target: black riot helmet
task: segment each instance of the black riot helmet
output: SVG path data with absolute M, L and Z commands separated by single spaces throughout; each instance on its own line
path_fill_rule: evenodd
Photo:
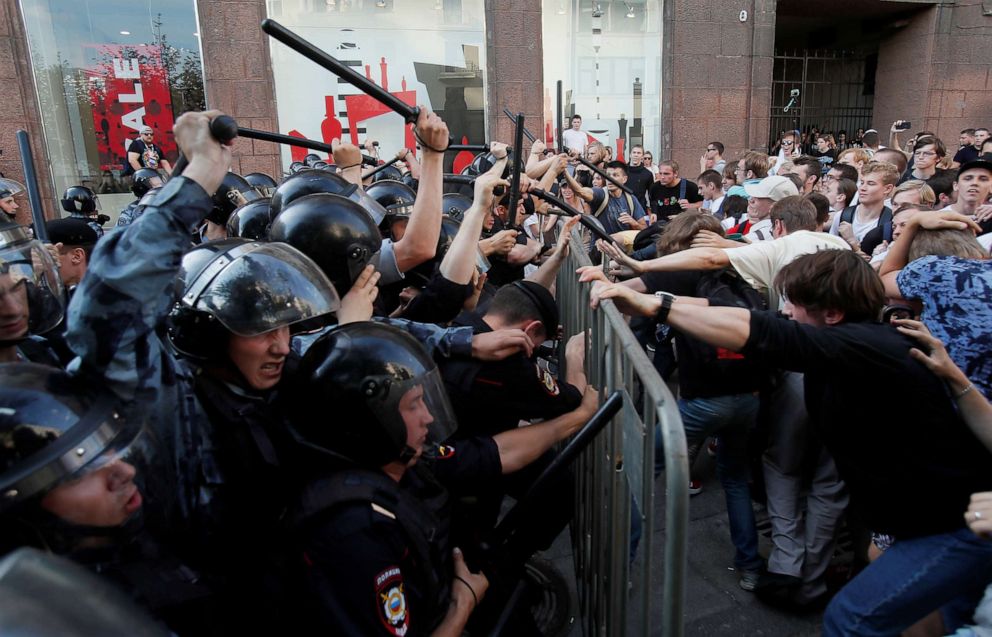
M 218 225 L 224 226 L 232 213 L 239 207 L 262 198 L 261 194 L 242 176 L 232 172 L 228 172 L 212 198 L 213 208 L 206 218 L 210 221 Z
M 34 501 L 58 486 L 125 457 L 139 440 L 143 431 L 142 423 L 130 422 L 117 411 L 115 397 L 108 391 L 85 383 L 77 376 L 72 376 L 61 370 L 31 363 L 14 363 L 0 366 L 0 498 L 0 514 L 6 515 L 24 503 Z M 125 506 L 133 510 L 120 512 L 125 517 L 141 508 L 141 495 L 130 499 Z
M 385 220 L 386 224 L 395 219 L 409 217 L 412 212 L 416 197 L 416 193 L 406 185 L 399 181 L 384 179 L 372 184 L 365 189 L 366 194 L 373 199 L 386 210 Z
M 40 242 L 31 238 L 26 228 L 12 222 L 0 222 L 0 295 L 9 319 L 0 325 L 0 346 L 7 346 L 16 344 L 28 336 L 44 334 L 59 325 L 64 316 L 63 287 L 56 264 L 49 252 Z M 12 319 L 15 313 L 20 313 L 19 319 Z
M 286 326 L 295 332 L 311 330 L 322 326 L 339 306 L 339 298 L 331 283 L 315 263 L 293 247 L 285 244 L 253 242 L 242 239 L 228 239 L 199 245 L 184 255 L 176 283 L 176 302 L 168 318 L 168 332 L 171 343 L 180 354 L 198 360 L 224 360 L 229 334 L 252 337 Z
M 315 341 L 302 359 L 288 402 L 291 414 L 291 432 L 305 447 L 370 468 L 377 468 L 394 461 L 408 462 L 415 457 L 423 445 L 447 440 L 457 428 L 438 368 L 423 346 L 407 333 L 393 326 L 374 322 L 357 322 L 336 327 Z
M 62 207 L 66 212 L 87 214 L 96 212 L 101 209 L 99 199 L 92 189 L 84 186 L 77 185 L 69 188 L 65 191 L 61 200 Z
M 264 173 L 258 172 L 255 172 L 244 175 L 244 179 L 265 197 L 271 197 L 278 184 L 272 177 Z
M 296 173 L 307 168 L 306 164 L 302 162 L 297 162 L 295 161 L 290 164 L 289 171 L 292 175 Z
M 475 157 L 471 163 L 462 170 L 462 175 L 477 176 L 486 173 L 493 167 L 498 160 L 495 157 L 490 151 L 486 153 L 481 153 Z M 514 157 L 512 150 L 508 150 L 506 163 L 501 177 L 505 180 L 509 178 Z
M 460 222 L 466 211 L 472 206 L 472 198 L 462 193 L 445 193 L 442 197 L 442 214 L 452 219 Z
M 268 235 L 268 229 L 271 222 L 271 216 L 270 199 L 266 197 L 246 204 L 237 209 L 229 218 L 227 222 L 227 237 L 237 237 L 254 240 L 266 240 Z
M 413 173 L 407 172 L 402 175 L 401 181 L 408 186 L 415 192 L 419 189 L 419 180 L 413 177 Z
M 24 191 L 25 187 L 19 182 L 8 178 L 0 177 L 0 199 L 14 196 Z
M 140 199 L 151 189 L 162 185 L 163 181 L 160 174 L 155 170 L 148 168 L 142 168 L 134 172 L 132 179 L 131 191 L 136 197 Z M 154 180 L 158 179 L 157 184 Z
M 373 183 L 385 180 L 400 181 L 402 178 L 402 173 L 399 169 L 392 165 L 384 168 L 371 177 Z
M 296 200 L 284 208 L 271 225 L 269 233 L 270 240 L 288 243 L 313 259 L 328 277 L 341 295 L 346 294 L 359 274 L 378 252 L 381 245 L 381 237 L 377 225 L 364 208 L 354 201 L 338 195 L 319 193 L 308 195 Z
M 350 197 L 357 191 L 358 186 L 347 181 L 343 177 L 327 171 L 308 169 L 299 172 L 289 177 L 278 186 L 273 194 L 271 204 L 273 218 L 277 217 L 286 206 L 293 201 L 304 196 L 317 193 L 327 193 Z
M 303 163 L 309 167 L 314 167 L 314 164 L 317 162 L 323 161 L 320 156 L 314 153 L 310 153 L 305 156 Z

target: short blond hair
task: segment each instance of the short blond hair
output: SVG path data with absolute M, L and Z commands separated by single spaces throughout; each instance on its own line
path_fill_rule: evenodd
M 850 148 L 841 152 L 838 156 L 836 161 L 839 163 L 850 155 L 853 162 L 864 165 L 871 161 L 871 155 L 865 150 L 861 148 Z
M 895 166 L 887 162 L 875 161 L 870 161 L 862 168 L 862 177 L 867 177 L 869 174 L 880 175 L 882 180 L 885 185 L 896 185 L 900 178 L 899 173 Z
M 894 190 L 890 199 L 895 199 L 898 194 L 905 192 L 919 192 L 919 197 L 920 205 L 933 206 L 936 202 L 936 196 L 932 188 L 923 180 L 913 179 L 898 185 Z

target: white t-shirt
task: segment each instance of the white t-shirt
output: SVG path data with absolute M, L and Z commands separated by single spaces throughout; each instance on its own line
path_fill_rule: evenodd
M 708 210 L 715 214 L 720 208 L 726 196 L 722 194 L 720 196 L 712 200 L 708 201 L 704 201 L 704 209 Z
M 856 211 L 851 222 L 854 233 L 859 242 L 863 240 L 866 234 L 877 226 L 879 222 L 879 216 L 866 221 L 860 221 Z M 835 214 L 831 223 L 830 230 L 830 234 L 839 236 L 839 226 L 842 214 Z
M 571 128 L 564 131 L 562 136 L 565 147 L 579 152 L 583 152 L 588 144 L 588 138 L 586 133 L 580 130 L 578 131 Z
M 770 309 L 781 309 L 784 301 L 775 290 L 773 283 L 775 277 L 782 268 L 798 257 L 825 249 L 840 249 L 851 250 L 850 246 L 841 238 L 830 234 L 803 230 L 792 233 L 772 241 L 761 241 L 737 248 L 724 249 L 732 266 L 747 282 L 768 297 Z

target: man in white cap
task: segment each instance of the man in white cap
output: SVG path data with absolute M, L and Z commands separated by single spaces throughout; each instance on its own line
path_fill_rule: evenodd
M 141 126 L 139 139 L 133 141 L 128 148 L 128 163 L 131 169 L 126 174 L 130 174 L 142 168 L 149 168 L 157 171 L 162 169 L 171 174 L 172 167 L 164 155 L 163 151 L 154 142 L 154 131 L 151 126 Z
M 773 224 L 770 216 L 773 205 L 786 197 L 798 195 L 798 190 L 793 181 L 785 176 L 769 176 L 756 183 L 743 185 L 749 198 L 747 213 L 747 226 L 740 231 L 743 235 L 744 240 L 750 243 L 774 239 Z

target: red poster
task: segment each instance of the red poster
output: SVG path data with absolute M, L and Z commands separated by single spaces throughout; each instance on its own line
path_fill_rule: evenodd
M 161 148 L 167 159 L 174 163 L 177 156 L 177 150 L 173 132 L 174 119 L 167 75 L 161 56 L 161 47 L 155 46 L 89 45 L 94 51 L 95 62 L 87 72 L 101 169 L 121 170 L 125 162 L 127 147 L 133 139 L 137 139 L 140 128 L 146 125 L 155 129 L 154 142 Z

